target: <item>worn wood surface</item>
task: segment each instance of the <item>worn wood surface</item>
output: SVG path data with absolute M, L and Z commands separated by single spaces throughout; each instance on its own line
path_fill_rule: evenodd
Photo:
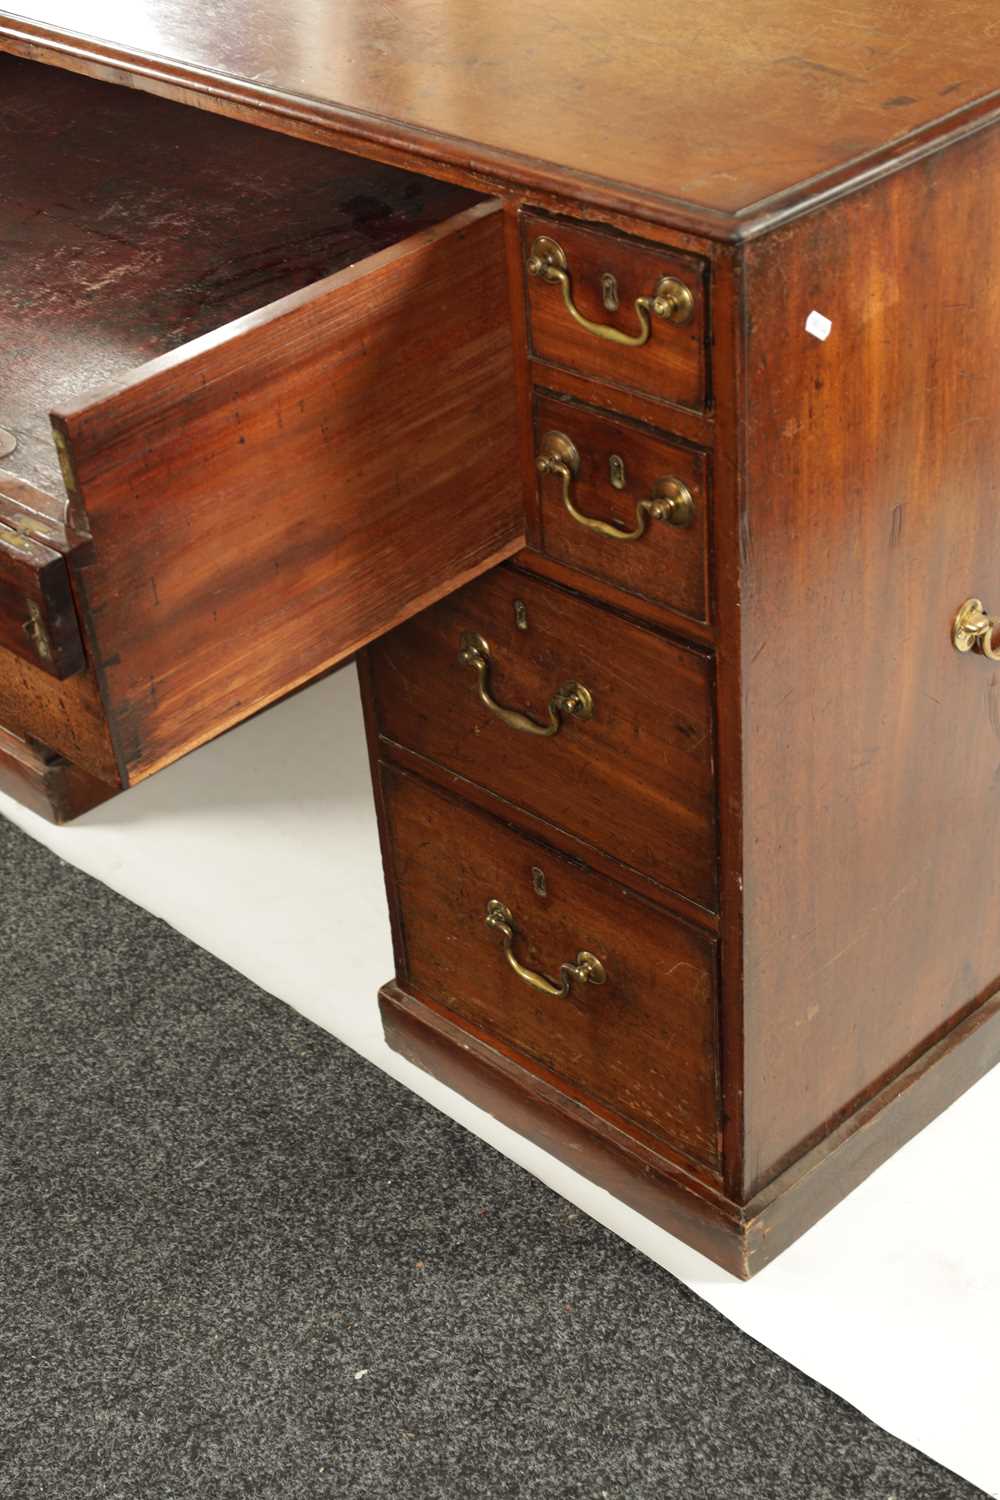
M 69 822 L 115 795 L 115 789 L 36 741 L 0 725 L 0 791 L 53 823 L 62 824 Z
M 678 479 L 688 487 L 694 502 L 693 522 L 684 528 L 650 520 L 642 537 L 632 542 L 609 538 L 582 525 L 566 509 L 560 475 L 538 474 L 539 518 L 537 529 L 529 529 L 529 540 L 549 556 L 595 578 L 609 581 L 626 593 L 653 600 L 677 614 L 702 623 L 709 619 L 709 506 L 708 457 L 703 451 L 674 443 L 639 426 L 606 417 L 589 408 L 539 395 L 534 402 L 534 453 L 541 453 L 544 435 L 555 430 L 572 440 L 581 460 L 572 485 L 572 502 L 582 514 L 627 530 L 635 528 L 638 502 L 648 499 L 662 479 Z M 617 488 L 612 481 L 612 457 L 623 460 L 624 488 Z
M 39 667 L 6 650 L 0 650 L 0 722 L 44 744 L 112 786 L 121 786 L 121 781 L 109 735 L 103 705 L 95 676 L 90 670 L 61 681 Z
M 84 652 L 72 599 L 67 564 L 64 554 L 70 547 L 64 527 L 39 511 L 47 498 L 0 468 L 0 649 L 13 653 L 61 679 L 84 669 Z
M 557 8 L 523 0 L 488 7 L 479 0 L 348 0 L 255 0 L 251 11 L 242 0 L 149 0 L 143 5 L 93 5 L 81 0 L 19 0 L 0 15 L 0 42 L 131 82 L 271 120 L 280 128 L 312 130 L 364 150 L 406 148 L 437 168 L 490 175 L 498 181 L 695 223 L 719 235 L 745 232 L 876 170 L 883 163 L 997 112 L 1000 39 L 995 0 L 911 0 L 903 7 L 878 0 L 762 0 L 752 8 L 715 0 L 670 13 L 656 0 L 570 0 Z
M 401 982 L 501 1038 L 613 1109 L 712 1167 L 720 1157 L 715 966 L 715 943 L 707 934 L 669 918 L 638 898 L 410 776 L 385 769 L 391 860 L 398 891 L 405 962 Z M 574 961 L 580 949 L 594 953 L 608 971 L 603 986 L 574 984 L 566 999 L 541 994 L 510 970 L 499 939 L 484 923 L 488 900 L 496 898 L 513 911 L 517 960 L 559 982 L 559 964 Z
M 140 369 L 85 405 L 56 414 L 73 466 L 72 494 L 94 542 L 91 560 L 77 574 L 84 615 L 124 778 L 135 781 L 238 721 L 517 547 L 523 524 L 519 477 L 510 460 L 515 425 L 500 213 L 484 204 Z
M 713 908 L 716 894 L 716 825 L 710 661 L 704 654 L 684 648 L 567 593 L 508 569 L 500 569 L 447 599 L 375 644 L 371 657 L 381 733 L 562 827 L 706 908 Z M 460 638 L 468 630 L 483 636 L 491 648 L 490 689 L 497 702 L 544 722 L 547 703 L 558 688 L 578 679 L 594 696 L 590 720 L 568 719 L 554 737 L 545 739 L 509 727 L 479 701 L 475 671 L 458 663 Z M 518 628 L 515 602 L 524 604 L 527 629 Z
M 524 214 L 521 220 L 521 268 L 527 296 L 529 348 L 534 356 L 547 364 L 568 369 L 588 379 L 694 410 L 703 410 L 708 398 L 706 340 L 708 333 L 704 287 L 707 264 L 695 256 L 681 256 L 662 247 L 562 220 Z M 682 324 L 652 316 L 650 338 L 638 348 L 612 342 L 580 326 L 567 309 L 560 287 L 527 272 L 527 262 L 536 237 L 552 237 L 565 253 L 574 307 L 588 320 L 632 336 L 642 329 L 634 304 L 638 297 L 652 297 L 662 277 L 676 277 L 691 293 L 695 302 L 690 318 Z M 618 311 L 608 311 L 602 299 L 601 276 L 614 275 L 617 287 Z
M 760 1182 L 1000 982 L 1000 668 L 978 655 L 962 656 L 951 645 L 951 621 L 970 594 L 1000 613 L 1000 426 L 998 422 L 1000 286 L 993 224 L 1000 213 L 1000 135 L 992 132 L 752 246 L 747 251 L 749 429 L 743 575 L 747 1187 Z M 803 322 L 814 307 L 833 320 L 827 342 L 808 336 Z
M 74 408 L 93 392 L 149 361 L 469 207 L 476 200 L 463 190 L 84 78 L 0 54 L 0 348 L 0 425 L 15 434 L 19 444 L 2 466 L 56 495 L 63 491 L 48 419 L 49 410 Z

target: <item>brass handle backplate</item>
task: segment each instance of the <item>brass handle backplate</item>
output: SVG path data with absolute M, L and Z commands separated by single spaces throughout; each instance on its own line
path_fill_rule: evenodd
M 974 650 L 994 661 L 1000 661 L 1000 652 L 994 644 L 994 636 L 1000 626 L 1000 620 L 989 616 L 979 598 L 970 598 L 965 601 L 955 618 L 952 630 L 952 641 L 957 650 L 964 653 Z
M 544 975 L 521 964 L 513 952 L 514 920 L 510 909 L 497 899 L 488 901 L 486 912 L 486 925 L 500 935 L 507 962 L 520 979 L 534 989 L 551 996 L 562 998 L 568 997 L 573 982 L 596 984 L 604 984 L 607 976 L 603 965 L 593 954 L 585 950 L 580 951 L 573 963 L 567 962 L 560 966 L 561 981 L 557 984 Z
M 552 737 L 558 733 L 566 717 L 573 717 L 583 720 L 589 719 L 593 711 L 593 699 L 587 688 L 573 681 L 555 692 L 548 702 L 546 723 L 539 723 L 527 715 L 500 705 L 491 697 L 489 681 L 490 647 L 482 636 L 472 632 L 463 632 L 460 639 L 459 663 L 464 666 L 472 666 L 477 674 L 479 698 L 488 709 L 510 727 L 519 731 L 542 737 Z
M 694 312 L 694 297 L 689 288 L 677 278 L 668 275 L 659 279 L 652 294 L 636 298 L 634 304 L 639 323 L 639 331 L 632 335 L 609 325 L 592 321 L 583 315 L 575 305 L 567 257 L 561 246 L 552 237 L 543 235 L 535 238 L 531 245 L 526 264 L 528 273 L 560 288 L 564 303 L 573 320 L 587 332 L 604 340 L 630 347 L 641 347 L 647 343 L 651 334 L 651 316 L 677 324 L 688 323 Z
M 690 527 L 694 518 L 694 500 L 688 488 L 677 478 L 665 477 L 656 481 L 648 498 L 635 501 L 635 524 L 631 529 L 587 515 L 577 508 L 573 499 L 573 481 L 579 470 L 580 458 L 577 448 L 569 437 L 559 431 L 548 431 L 542 438 L 535 464 L 540 474 L 555 474 L 560 479 L 563 503 L 570 516 L 579 524 L 610 539 L 629 542 L 638 540 L 645 534 L 649 520 L 661 521 L 680 528 Z

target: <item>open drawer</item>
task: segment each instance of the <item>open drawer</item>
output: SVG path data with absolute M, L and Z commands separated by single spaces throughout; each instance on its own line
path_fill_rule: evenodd
M 128 786 L 259 709 L 516 549 L 523 533 L 508 298 L 500 206 L 460 189 L 135 92 L 0 55 L 0 454 L 0 565 L 0 722 L 36 738 L 106 780 Z

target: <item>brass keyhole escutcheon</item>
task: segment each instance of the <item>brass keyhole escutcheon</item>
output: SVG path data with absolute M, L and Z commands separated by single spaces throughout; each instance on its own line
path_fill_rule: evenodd
M 603 272 L 600 277 L 600 282 L 603 306 L 608 311 L 614 312 L 619 310 L 620 304 L 617 279 L 612 272 Z

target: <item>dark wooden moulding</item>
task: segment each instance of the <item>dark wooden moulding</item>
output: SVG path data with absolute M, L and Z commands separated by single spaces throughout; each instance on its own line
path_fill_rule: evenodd
M 1000 202 L 996 27 L 992 0 L 975 0 L 964 27 L 943 27 L 933 0 L 913 4 L 905 33 L 866 4 L 860 28 L 812 0 L 788 6 L 772 38 L 747 40 L 739 8 L 711 2 L 703 26 L 713 45 L 689 59 L 665 112 L 658 51 L 631 45 L 631 14 L 573 0 L 573 26 L 529 0 L 488 11 L 460 62 L 436 7 L 399 7 L 369 36 L 371 7 L 259 0 L 267 21 L 250 36 L 227 7 L 164 6 L 158 56 L 130 18 L 116 35 L 86 39 L 66 0 L 24 0 L 22 17 L 0 14 L 0 47 L 455 183 L 503 206 L 471 208 L 462 233 L 482 235 L 499 317 L 482 330 L 495 353 L 481 437 L 494 445 L 496 488 L 482 514 L 505 518 L 469 572 L 517 550 L 523 518 L 529 544 L 503 574 L 607 615 L 609 636 L 643 628 L 669 652 L 710 660 L 714 803 L 707 815 L 717 856 L 711 891 L 688 871 L 640 868 L 611 836 L 549 818 L 528 787 L 477 779 L 474 748 L 420 741 L 404 691 L 391 704 L 377 664 L 418 631 L 406 625 L 361 663 L 398 975 L 381 993 L 387 1036 L 398 1049 L 742 1277 L 757 1271 L 1000 1058 L 1000 873 L 995 856 L 1000 674 L 990 661 L 954 652 L 950 624 L 965 597 L 990 594 L 1000 555 L 997 506 L 1000 277 L 992 227 Z M 512 1039 L 480 991 L 463 1010 L 427 976 L 423 930 L 433 895 L 400 856 L 396 785 L 443 797 L 536 851 L 533 862 L 615 883 L 616 900 L 671 921 L 716 955 L 714 1024 L 701 1038 L 718 1072 L 666 1134 L 634 1095 L 610 1097 L 564 1050 L 544 1054 L 536 1029 Z M 97 401 L 58 424 L 72 449 L 71 496 L 94 514 L 78 564 L 67 565 L 89 671 L 61 677 L 10 650 L 0 662 L 0 688 L 18 729 L 30 715 L 42 742 L 70 722 L 79 761 L 120 782 L 154 769 L 200 734 L 146 661 L 132 676 L 113 659 L 126 627 L 95 626 L 79 599 L 99 539 L 126 570 L 127 545 L 113 536 L 114 473 L 129 451 L 127 431 L 93 444 L 95 418 L 134 417 L 136 392 L 126 378 L 124 403 Z M 660 580 L 616 572 L 551 528 L 551 483 L 536 476 L 535 392 L 594 434 L 601 418 L 635 439 L 638 465 L 659 444 L 681 445 L 705 503 L 704 567 Z M 589 253 L 596 239 L 631 296 L 633 271 L 657 259 L 693 278 L 698 298 L 692 338 L 644 373 L 583 358 L 524 269 L 525 249 L 542 226 Z M 481 272 L 455 289 L 450 246 L 439 259 L 464 332 L 483 305 Z M 405 60 L 415 56 L 449 87 L 427 86 L 415 120 Z M 35 597 L 44 618 L 63 620 L 58 568 L 41 579 Z M 434 285 L 440 224 L 412 255 Z M 243 545 L 250 531 L 243 483 L 227 517 Z M 156 378 L 165 392 L 189 360 L 174 353 Z M 280 351 L 250 322 L 254 360 Z M 804 327 L 813 310 L 833 325 L 823 341 Z M 191 657 L 199 684 L 216 676 L 200 648 Z M 604 824 L 619 833 L 617 800 L 609 794 Z M 400 280 L 383 260 L 378 294 Z M 482 963 L 497 961 L 496 944 L 483 935 Z M 451 476 L 470 493 L 473 463 Z M 594 480 L 587 501 L 614 505 Z M 583 275 L 582 305 L 599 315 Z M 54 654 L 71 662 L 71 633 Z M 456 666 L 454 691 L 473 695 Z M 594 55 L 606 60 L 583 90 Z M 276 683 L 249 692 L 258 706 Z M 231 703 L 212 724 L 235 722 Z

